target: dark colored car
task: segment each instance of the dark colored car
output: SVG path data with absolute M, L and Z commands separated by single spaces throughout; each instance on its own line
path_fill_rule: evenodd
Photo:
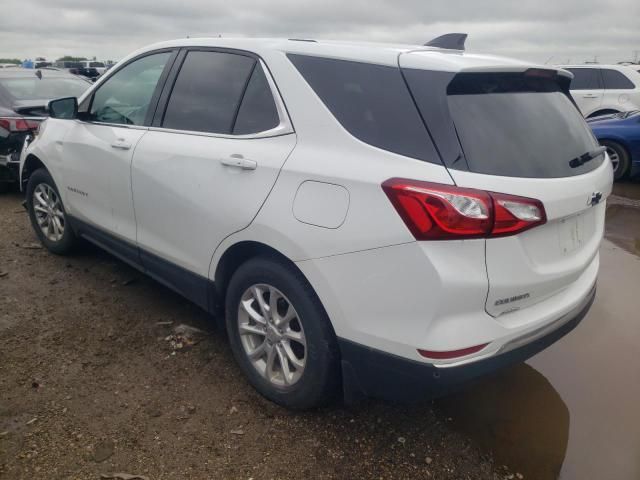
M 31 69 L 14 68 L 0 70 L 0 191 L 5 190 L 11 182 L 18 181 L 19 157 L 26 138 L 36 131 L 40 122 L 47 117 L 46 106 L 49 100 L 64 97 L 78 97 L 91 85 L 89 81 L 63 71 L 46 69 L 37 70 Z
M 640 111 L 636 110 L 592 118 L 587 120 L 600 144 L 606 147 L 614 168 L 614 179 L 618 180 L 627 177 L 640 176 Z
M 62 69 L 66 71 L 71 74 L 82 76 L 94 81 L 100 76 L 100 72 L 95 67 L 87 66 L 85 61 L 78 62 L 68 61 L 58 61 L 53 65 L 57 68 Z

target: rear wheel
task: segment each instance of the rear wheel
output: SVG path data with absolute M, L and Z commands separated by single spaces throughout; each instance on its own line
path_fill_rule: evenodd
M 630 158 L 625 148 L 620 144 L 614 141 L 604 140 L 600 143 L 605 147 L 612 164 L 614 172 L 614 180 L 616 181 L 625 177 L 628 172 L 630 164 Z
M 46 169 L 38 169 L 30 177 L 27 185 L 26 194 L 27 207 L 32 225 L 36 234 L 44 246 L 53 253 L 61 255 L 65 254 L 72 250 L 76 242 L 76 237 L 67 220 L 67 216 L 59 193 L 54 181 Z
M 340 384 L 339 354 L 336 339 L 327 316 L 319 300 L 306 280 L 294 267 L 274 258 L 254 258 L 239 267 L 230 281 L 226 297 L 226 315 L 227 329 L 234 356 L 252 385 L 265 397 L 288 408 L 301 409 L 313 408 L 327 403 L 335 396 Z

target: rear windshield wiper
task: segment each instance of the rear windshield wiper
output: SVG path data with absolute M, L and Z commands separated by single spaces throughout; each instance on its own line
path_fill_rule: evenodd
M 571 168 L 575 168 L 579 167 L 595 158 L 599 157 L 601 155 L 606 151 L 606 147 L 601 146 L 580 156 L 573 159 L 568 163 Z

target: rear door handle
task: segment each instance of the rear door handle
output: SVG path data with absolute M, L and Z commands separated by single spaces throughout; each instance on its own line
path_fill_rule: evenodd
M 116 139 L 111 145 L 112 148 L 124 150 L 128 150 L 130 149 L 132 145 L 124 139 Z
M 583 98 L 599 98 L 599 95 L 595 94 L 585 94 L 584 93 Z
M 257 162 L 249 159 L 245 159 L 242 155 L 238 154 L 232 154 L 229 158 L 225 158 L 220 160 L 221 164 L 226 166 L 239 168 L 243 170 L 255 170 L 257 167 Z

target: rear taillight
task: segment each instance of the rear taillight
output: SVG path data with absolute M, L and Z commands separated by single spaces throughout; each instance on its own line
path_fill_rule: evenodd
M 399 214 L 417 240 L 437 240 L 471 238 L 481 238 L 513 235 L 546 222 L 544 207 L 540 201 L 528 198 L 414 180 L 398 179 L 389 179 L 382 184 L 383 189 Z
M 0 117 L 0 128 L 5 130 L 11 133 L 20 132 L 24 132 L 33 131 L 37 130 L 41 122 L 37 120 L 26 119 L 21 117 Z

